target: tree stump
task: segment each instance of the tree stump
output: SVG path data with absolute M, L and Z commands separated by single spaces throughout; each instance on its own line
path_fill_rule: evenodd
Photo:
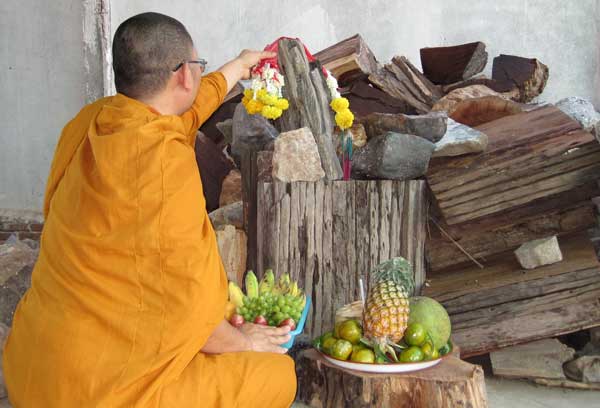
M 375 374 L 343 369 L 335 366 L 325 360 L 314 350 L 306 350 L 300 357 L 297 364 L 298 386 L 297 400 L 312 407 L 326 408 L 365 408 L 369 407 L 386 408 L 422 407 L 427 408 L 445 408 L 466 407 L 475 408 L 488 407 L 482 367 L 470 364 L 452 356 L 448 356 L 436 366 L 425 370 L 401 374 Z

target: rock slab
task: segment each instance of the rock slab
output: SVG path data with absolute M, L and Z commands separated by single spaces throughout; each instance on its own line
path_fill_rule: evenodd
M 465 125 L 459 123 L 449 118 L 446 134 L 437 142 L 433 157 L 437 157 L 456 156 L 473 153 L 480 153 L 486 150 L 488 143 L 488 137 L 484 133 Z
M 242 176 L 240 171 L 234 168 L 225 178 L 222 184 L 221 193 L 219 201 L 219 206 L 222 207 L 242 200 Z
M 239 229 L 243 229 L 243 202 L 239 201 L 220 208 L 210 213 L 209 216 L 214 228 L 217 229 L 222 226 L 227 225 L 232 225 Z
M 592 133 L 593 133 L 600 142 L 600 113 L 596 111 L 592 103 L 582 98 L 576 97 L 569 97 L 563 99 L 556 103 L 556 107 L 575 120 L 580 123 L 583 129 Z
M 253 152 L 263 150 L 266 145 L 274 140 L 278 137 L 279 133 L 275 127 L 265 118 L 261 114 L 249 115 L 244 106 L 240 103 L 236 108 L 233 116 L 232 133 L 231 154 L 240 168 L 242 155 Z
M 295 130 L 282 133 L 275 142 L 273 157 L 273 177 L 278 180 L 284 182 L 294 182 L 298 181 L 315 182 L 325 177 L 325 173 L 322 167 L 318 147 L 314 137 L 310 129 L 306 127 Z
M 538 267 L 555 263 L 562 261 L 563 257 L 560 249 L 557 237 L 553 235 L 553 237 L 536 240 L 525 243 L 514 252 L 522 267 L 526 269 L 533 269 Z
M 593 356 L 583 356 L 569 362 L 564 365 L 564 370 L 567 377 L 573 380 L 588 383 L 596 383 L 600 384 L 600 355 L 595 355 Z
M 13 236 L 0 246 L 0 322 L 10 327 L 12 323 L 13 315 L 17 305 L 21 298 L 30 286 L 31 282 L 31 274 L 38 256 L 38 250 L 32 248 L 24 242 L 17 239 Z
M 447 122 L 447 116 L 445 112 L 432 112 L 422 115 L 411 115 L 383 113 L 372 113 L 360 121 L 364 125 L 368 138 L 373 138 L 381 135 L 387 132 L 391 132 L 407 134 L 419 136 L 428 140 L 434 143 L 440 140 L 446 132 Z
M 236 229 L 234 225 L 225 225 L 216 230 L 217 241 L 220 255 L 229 281 L 235 282 L 240 286 L 246 269 L 247 251 L 247 237 L 243 230 Z

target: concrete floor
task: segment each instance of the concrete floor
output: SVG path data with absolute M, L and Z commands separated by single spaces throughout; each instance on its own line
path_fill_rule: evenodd
M 600 391 L 595 391 L 575 390 L 542 386 L 524 381 L 510 380 L 501 379 L 493 377 L 488 377 L 486 381 L 489 408 L 596 408 L 600 408 Z M 308 408 L 304 404 L 295 403 L 292 408 Z
M 486 379 L 489 408 L 600 408 L 600 391 L 592 391 L 576 390 L 548 387 L 536 385 L 525 381 L 505 380 L 491 377 Z M 4 399 L 0 401 L 0 408 L 10 408 L 10 404 Z M 291 408 L 309 408 L 305 405 L 296 403 Z

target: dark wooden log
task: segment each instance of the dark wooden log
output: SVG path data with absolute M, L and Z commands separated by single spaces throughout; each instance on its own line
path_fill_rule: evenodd
M 563 192 L 570 191 L 600 178 L 600 146 L 590 133 L 582 131 L 580 125 L 556 108 L 550 106 L 505 117 L 476 128 L 487 135 L 489 142 L 487 150 L 481 154 L 450 158 L 433 158 L 426 176 L 446 222 L 452 225 L 488 216 Z
M 600 264 L 586 234 L 559 238 L 564 260 L 557 263 L 524 272 L 511 252 L 497 256 L 490 265 L 483 269 L 475 267 L 458 269 L 452 272 L 428 276 L 429 285 L 423 293 L 440 301 L 449 312 L 452 323 L 453 338 L 461 347 L 463 357 L 486 353 L 500 348 L 544 338 L 556 336 L 600 325 Z
M 224 148 L 227 144 L 231 143 L 231 140 L 227 140 L 221 131 L 218 129 L 217 124 L 233 118 L 234 112 L 238 103 L 241 101 L 242 97 L 243 88 L 238 82 L 231 91 L 226 96 L 223 103 L 200 128 L 201 133 L 202 132 L 210 139 L 221 148 Z
M 476 220 L 451 226 L 446 224 L 438 217 L 436 223 L 430 222 L 429 230 L 430 234 L 426 246 L 427 258 L 430 270 L 437 271 L 460 266 L 469 266 L 473 264 L 469 258 L 455 243 L 459 245 L 480 263 L 487 265 L 489 259 L 495 255 L 515 249 L 526 242 L 554 235 L 562 236 L 585 230 L 594 226 L 596 222 L 595 212 L 590 198 L 600 194 L 600 188 L 593 182 L 572 190 L 534 201 L 526 205 Z M 455 242 L 439 230 L 438 224 Z
M 377 71 L 378 65 L 376 58 L 360 34 L 356 34 L 315 54 L 314 57 L 320 61 L 324 67 L 328 69 L 336 78 L 341 86 L 350 84 L 359 79 L 365 78 L 372 73 Z
M 198 132 L 195 144 L 195 149 L 196 161 L 198 165 L 206 201 L 206 208 L 209 213 L 219 208 L 219 202 L 223 181 L 230 171 L 235 168 L 234 164 L 215 143 L 201 132 Z
M 421 63 L 424 75 L 435 84 L 450 84 L 467 79 L 483 71 L 487 63 L 488 58 L 488 54 L 485 50 L 486 46 L 482 41 L 453 46 L 424 48 L 420 50 Z
M 448 356 L 437 365 L 425 370 L 401 374 L 375 374 L 339 368 L 333 365 L 320 356 L 316 350 L 306 350 L 300 357 L 297 365 L 298 389 L 297 400 L 311 407 L 328 408 L 401 408 L 424 407 L 430 408 L 463 407 L 480 408 L 487 407 L 487 401 L 483 371 L 481 367 L 460 360 L 452 356 Z
M 376 72 L 369 75 L 369 81 L 376 86 L 394 98 L 404 101 L 411 110 L 403 113 L 425 113 L 429 111 L 433 105 L 442 95 L 439 87 L 432 83 L 403 56 L 396 56 L 387 64 Z
M 299 40 L 284 39 L 279 42 L 279 51 L 278 55 L 280 67 L 286 78 L 286 84 L 284 88 L 284 95 L 289 101 L 290 107 L 278 121 L 278 125 L 281 132 L 294 130 L 304 127 L 310 127 L 318 146 L 322 165 L 328 180 L 337 180 L 342 178 L 343 173 L 332 142 L 332 136 L 335 123 L 333 119 L 332 111 L 329 105 L 331 99 L 322 70 L 320 63 L 309 64 L 302 44 Z
M 529 102 L 542 93 L 546 85 L 549 75 L 548 67 L 536 59 L 532 59 L 509 55 L 502 54 L 494 59 L 492 71 L 492 79 L 506 83 L 511 83 L 517 86 L 520 91 L 520 96 L 519 101 L 525 103 Z
M 357 80 L 347 88 L 343 90 L 343 96 L 349 100 L 352 111 L 357 119 L 364 117 L 374 112 L 387 113 L 398 113 L 409 112 L 413 110 L 407 103 L 402 100 L 394 98 L 373 85 L 367 80 Z
M 361 277 L 367 283 L 369 273 L 378 263 L 397 256 L 403 256 L 413 264 L 417 290 L 421 288 L 425 280 L 424 252 L 426 217 L 428 203 L 423 180 L 402 182 L 385 180 L 381 181 L 347 181 L 284 184 L 279 182 L 258 184 L 257 205 L 257 272 L 261 275 L 266 268 L 287 272 L 307 290 L 314 302 L 304 331 L 310 336 L 316 335 L 326 328 L 333 327 L 335 312 L 338 308 L 360 298 L 358 281 Z

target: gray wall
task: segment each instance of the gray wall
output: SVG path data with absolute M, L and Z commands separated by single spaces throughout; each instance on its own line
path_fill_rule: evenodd
M 316 52 L 323 48 L 358 32 L 362 34 L 380 61 L 384 62 L 399 54 L 405 55 L 419 67 L 419 49 L 426 46 L 450 45 L 481 40 L 486 43 L 491 57 L 504 53 L 538 58 L 550 67 L 550 79 L 542 98 L 550 103 L 566 96 L 580 96 L 594 101 L 600 109 L 600 0 L 512 0 L 496 1 L 450 0 L 354 0 L 348 1 L 302 0 L 262 1 L 252 0 L 222 1 L 217 8 L 213 0 L 181 0 L 174 3 L 161 0 L 130 0 L 126 1 L 113 1 L 111 22 L 113 30 L 129 16 L 146 11 L 158 11 L 180 19 L 189 29 L 195 40 L 199 53 L 217 68 L 219 63 L 231 58 L 242 48 L 261 48 L 281 35 L 300 37 L 312 52 Z M 486 72 L 491 75 L 491 58 Z
M 0 209 L 41 210 L 46 180 L 55 145 L 62 128 L 81 108 L 85 102 L 101 95 L 102 66 L 99 56 L 92 65 L 83 62 L 90 60 L 91 51 L 96 47 L 94 35 L 89 34 L 84 38 L 84 13 L 92 1 L 54 0 L 50 1 L 30 0 L 2 0 L 0 4 L 0 90 Z M 85 24 L 90 28 L 88 19 Z
M 276 1 L 244 0 L 216 2 L 212 0 L 183 0 L 166 2 L 162 0 L 111 0 L 111 30 L 129 16 L 144 11 L 160 11 L 184 21 L 195 39 L 200 55 L 208 60 L 213 70 L 244 48 L 260 48 L 280 35 L 298 36 L 315 52 L 357 32 L 362 34 L 380 61 L 386 61 L 396 54 L 403 54 L 419 65 L 418 50 L 424 46 L 448 45 L 479 40 L 486 42 L 490 56 L 505 53 L 536 57 L 549 66 L 551 74 L 543 99 L 552 102 L 569 95 L 578 95 L 592 100 L 600 109 L 600 0 L 506 0 L 501 2 L 456 0 L 376 0 L 328 1 L 322 0 Z M 100 95 L 103 87 L 98 29 L 95 14 L 106 13 L 106 0 L 1 0 L 0 5 L 0 124 L 0 209 L 17 209 L 40 210 L 48 170 L 56 142 L 63 126 L 86 102 Z

